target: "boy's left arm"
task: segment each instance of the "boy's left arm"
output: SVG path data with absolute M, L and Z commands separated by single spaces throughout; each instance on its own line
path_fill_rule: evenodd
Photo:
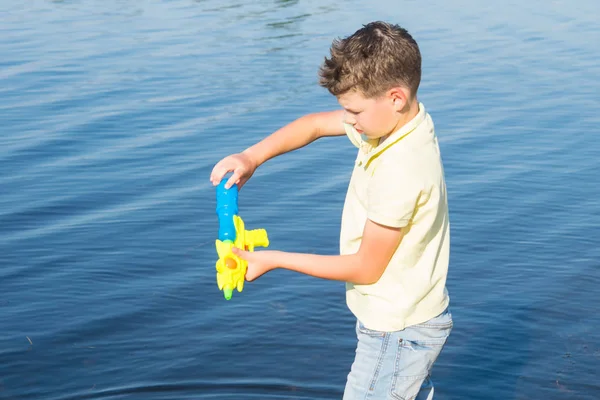
M 401 241 L 403 236 L 403 229 L 382 225 L 367 219 L 364 229 L 361 245 L 357 253 L 349 255 L 330 256 L 276 251 L 268 251 L 248 252 L 238 249 L 234 249 L 235 253 L 248 261 L 248 269 L 246 275 L 246 280 L 251 281 L 271 270 L 278 268 L 283 268 L 319 278 L 349 282 L 355 284 L 366 285 L 376 283 L 380 278 Z

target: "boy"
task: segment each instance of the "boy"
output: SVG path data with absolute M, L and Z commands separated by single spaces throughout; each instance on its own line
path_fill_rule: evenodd
M 417 44 L 407 31 L 398 26 L 374 21 L 345 39 L 333 41 L 330 58 L 326 58 L 320 69 L 320 84 L 337 97 L 341 110 L 310 114 L 297 119 L 241 153 L 228 156 L 215 165 L 210 179 L 216 186 L 228 172 L 234 172 L 225 185 L 242 187 L 260 165 L 276 156 L 302 147 L 321 137 L 346 135 L 358 150 L 343 209 L 340 238 L 340 256 L 329 256 L 271 251 L 246 252 L 236 249 L 236 254 L 248 261 L 247 280 L 251 281 L 276 268 L 284 268 L 320 278 L 346 282 L 346 304 L 356 317 L 357 351 L 345 386 L 344 399 L 433 399 L 433 386 L 429 377 L 431 369 L 452 329 L 452 318 L 448 309 L 449 297 L 445 286 L 449 259 L 449 227 L 447 199 L 443 168 L 433 122 L 417 98 L 421 74 L 421 55 Z

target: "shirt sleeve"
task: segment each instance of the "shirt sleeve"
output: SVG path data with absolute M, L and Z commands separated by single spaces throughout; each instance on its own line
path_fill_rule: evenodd
M 368 185 L 367 202 L 367 217 L 374 222 L 390 227 L 401 228 L 407 226 L 413 217 L 420 198 L 423 194 L 423 184 L 419 180 L 417 171 L 406 171 L 406 164 L 390 159 L 384 159 L 376 166 Z

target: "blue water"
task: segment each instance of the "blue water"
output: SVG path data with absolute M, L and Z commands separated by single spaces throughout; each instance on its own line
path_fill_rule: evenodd
M 343 284 L 319 280 L 285 271 L 271 272 L 225 302 L 215 283 L 216 194 L 207 177 L 219 158 L 241 150 L 304 113 L 337 107 L 335 99 L 317 85 L 317 69 L 334 37 L 348 35 L 370 20 L 383 19 L 403 24 L 420 43 L 424 61 L 420 98 L 434 119 L 444 158 L 451 207 L 452 249 L 449 288 L 456 327 L 433 372 L 439 399 L 600 399 L 600 271 L 600 128 L 600 4 L 596 0 L 483 2 L 470 0 L 420 2 L 288 1 L 159 0 L 86 2 L 32 0 L 0 4 L 0 399 L 339 399 L 354 355 L 354 319 L 345 306 Z M 328 138 L 263 165 L 240 193 L 240 210 L 248 226 L 267 228 L 273 249 L 336 254 L 341 210 L 355 149 L 345 138 Z

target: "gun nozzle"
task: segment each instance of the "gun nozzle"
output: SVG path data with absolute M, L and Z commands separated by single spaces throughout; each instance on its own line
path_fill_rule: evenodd
M 228 257 L 226 258 L 225 258 L 224 262 L 227 268 L 232 269 L 236 269 L 237 267 L 237 262 L 232 257 Z

